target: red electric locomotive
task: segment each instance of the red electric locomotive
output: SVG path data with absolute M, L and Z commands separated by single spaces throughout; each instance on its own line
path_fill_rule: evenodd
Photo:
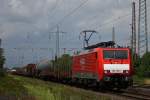
M 105 86 L 113 88 L 126 88 L 131 85 L 132 85 L 132 80 L 133 70 L 132 66 L 130 49 L 128 48 L 124 48 L 106 47 L 96 47 L 98 48 L 91 47 L 94 49 L 91 49 L 85 52 L 80 54 L 73 57 L 72 74 L 72 76 L 73 80 L 83 82 L 87 84 L 95 84 L 98 86 L 103 87 Z

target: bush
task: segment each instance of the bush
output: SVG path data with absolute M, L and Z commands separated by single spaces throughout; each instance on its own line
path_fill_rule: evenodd
M 146 53 L 142 56 L 143 57 L 139 59 L 136 61 L 136 65 L 137 63 L 138 67 L 136 67 L 136 71 L 135 72 L 137 76 L 141 77 L 145 77 L 146 73 L 149 72 L 150 72 L 150 52 Z
M 0 77 L 1 77 L 5 75 L 5 70 L 4 72 L 3 66 L 5 62 L 5 57 L 3 55 L 3 50 L 4 49 L 0 48 Z
M 5 72 L 3 69 L 0 69 L 0 77 L 4 77 L 6 73 Z
M 140 66 L 134 70 L 137 70 L 135 72 L 137 76 L 142 77 L 144 76 L 144 71 L 145 73 L 146 69 L 145 67 L 141 65 L 142 66 Z
M 146 53 L 145 53 L 142 58 L 141 63 L 142 65 L 148 68 L 150 68 L 150 52 Z
M 3 68 L 3 66 L 5 62 L 5 57 L 3 55 L 3 50 L 4 49 L 0 48 L 0 68 Z

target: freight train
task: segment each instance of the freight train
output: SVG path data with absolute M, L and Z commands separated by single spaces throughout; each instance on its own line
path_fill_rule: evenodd
M 126 88 L 129 86 L 131 86 L 133 82 L 132 81 L 133 70 L 131 58 L 131 52 L 129 48 L 125 48 L 115 47 L 109 44 L 111 42 L 106 42 L 108 43 L 102 43 L 95 45 L 87 47 L 85 51 L 81 53 L 71 56 L 65 54 L 56 60 L 52 60 L 41 62 L 40 63 L 35 65 L 33 64 L 29 64 L 23 69 L 26 69 L 24 74 L 28 76 L 37 77 L 52 80 L 68 83 L 73 84 L 81 84 L 85 86 L 88 86 L 93 85 L 99 88 L 103 87 L 112 88 L 120 88 L 118 89 Z

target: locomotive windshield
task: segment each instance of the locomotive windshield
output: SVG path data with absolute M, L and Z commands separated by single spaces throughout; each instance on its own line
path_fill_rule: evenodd
M 127 59 L 128 58 L 128 54 L 127 50 L 104 50 L 103 54 L 104 52 L 104 59 Z

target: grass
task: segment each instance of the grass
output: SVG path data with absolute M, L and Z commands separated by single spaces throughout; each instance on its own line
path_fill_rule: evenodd
M 140 84 L 140 85 L 144 85 L 145 84 L 150 85 L 150 78 L 148 78 L 140 77 L 136 75 L 134 76 L 133 77 L 134 82 Z
M 28 95 L 28 91 L 22 84 L 19 80 L 14 79 L 14 77 L 10 76 L 3 76 L 5 77 L 0 77 L 0 99 L 2 98 L 7 100 L 7 99 L 11 98 L 11 100 L 17 100 L 15 99 L 20 100 L 18 99 L 26 100 L 26 99 L 30 100 L 30 99 L 34 100 L 32 96 L 29 94 Z
M 4 76 L 6 77 L 0 78 L 1 83 L 0 81 L 0 92 L 4 94 L 5 95 L 6 94 L 15 95 L 19 95 L 23 93 L 27 94 L 26 93 L 26 90 L 19 81 L 18 81 L 11 77 L 7 76 L 8 77 Z
M 134 76 L 133 77 L 133 81 L 136 83 L 140 84 L 144 84 L 144 78 L 143 77 L 139 77 L 136 75 Z
M 10 100 L 45 100 L 110 100 L 111 98 L 106 96 L 98 95 L 92 92 L 90 92 L 80 89 L 78 89 L 63 85 L 50 82 L 43 81 L 36 79 L 27 78 L 18 76 L 14 76 L 10 75 L 2 78 L 0 78 L 0 100 L 2 96 L 3 97 L 8 97 L 12 98 Z

